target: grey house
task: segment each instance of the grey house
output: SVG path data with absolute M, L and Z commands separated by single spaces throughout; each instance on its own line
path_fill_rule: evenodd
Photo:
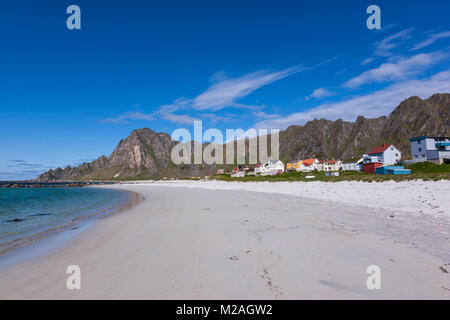
M 450 137 L 431 137 L 423 136 L 421 137 L 410 138 L 411 149 L 411 153 L 413 158 L 413 162 L 427 161 L 431 161 L 441 165 L 447 158 L 450 162 Z

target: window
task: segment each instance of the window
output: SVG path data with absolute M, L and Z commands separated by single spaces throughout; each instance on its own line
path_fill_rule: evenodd
M 421 144 L 421 140 L 416 141 L 419 143 L 417 144 Z
M 415 155 L 415 158 L 418 158 L 418 155 Z
M 422 150 L 422 148 L 418 148 L 418 151 L 421 152 Z

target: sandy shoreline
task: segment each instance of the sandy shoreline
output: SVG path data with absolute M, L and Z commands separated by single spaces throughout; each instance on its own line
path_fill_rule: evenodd
M 114 214 L 119 212 L 124 211 L 129 209 L 144 199 L 142 197 L 139 193 L 131 192 L 123 190 L 129 194 L 129 200 L 125 203 L 119 206 L 119 207 L 103 209 L 97 212 L 82 216 L 72 220 L 62 225 L 60 225 L 35 233 L 31 235 L 8 242 L 0 244 L 0 255 L 2 255 L 13 250 L 27 246 L 29 246 L 33 244 L 58 234 L 67 230 L 74 227 L 78 228 L 79 224 L 91 218 L 96 217 L 101 218 L 102 216 Z
M 345 192 L 361 190 L 360 185 L 327 186 L 327 192 L 334 195 L 334 188 L 341 190 L 341 196 L 323 194 L 309 182 L 302 185 L 272 185 L 269 191 L 264 184 L 240 186 L 182 182 L 172 183 L 151 183 L 135 185 L 117 185 L 111 187 L 139 193 L 146 199 L 130 209 L 103 219 L 82 236 L 48 256 L 21 264 L 0 273 L 0 299 L 7 299 L 231 299 L 398 299 L 450 299 L 450 275 L 440 268 L 450 271 L 449 223 L 447 201 L 441 194 L 450 188 L 448 182 L 431 182 L 399 183 L 385 188 L 398 188 L 397 204 L 389 211 L 385 208 L 396 201 L 387 192 L 377 191 L 388 200 L 378 207 L 369 201 L 358 202 L 366 193 L 347 201 Z M 74 264 L 81 266 L 82 290 L 70 290 L 66 288 L 66 267 Z M 368 290 L 366 268 L 370 265 L 378 265 L 381 269 L 381 290 Z M 419 206 L 407 203 L 407 195 L 413 199 L 417 194 L 418 185 L 434 193 L 429 205 Z M 306 187 L 310 193 L 307 197 L 299 197 L 304 191 Z M 421 192 L 421 197 L 429 197 L 428 192 Z

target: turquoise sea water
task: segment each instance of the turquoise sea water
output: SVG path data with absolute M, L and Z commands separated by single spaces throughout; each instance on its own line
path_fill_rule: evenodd
M 67 225 L 75 221 L 79 221 L 86 217 L 114 210 L 130 200 L 130 195 L 125 192 L 116 190 L 99 188 L 0 188 L 0 246 L 43 232 L 56 227 Z

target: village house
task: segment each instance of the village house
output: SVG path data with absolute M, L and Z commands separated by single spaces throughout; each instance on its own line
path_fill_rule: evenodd
M 373 158 L 376 157 L 378 160 L 375 162 L 379 162 L 385 165 L 395 165 L 401 158 L 401 152 L 393 145 L 392 144 L 388 145 L 384 143 L 383 144 L 383 145 L 373 148 L 367 155 Z
M 324 171 L 324 167 L 326 163 L 326 161 L 320 160 L 318 160 L 318 163 L 316 165 L 316 170 L 319 171 Z
M 431 137 L 423 136 L 421 137 L 410 138 L 411 154 L 413 158 L 413 162 L 429 161 L 433 162 L 437 164 L 441 164 L 446 161 L 450 161 L 450 137 Z
M 312 159 L 307 159 L 303 160 L 302 164 L 301 164 L 299 172 L 300 171 L 306 172 L 310 172 L 316 170 L 317 170 L 317 165 L 319 164 L 319 160 L 315 158 L 310 158 Z
M 245 172 L 241 170 L 242 168 L 242 166 L 238 166 L 240 167 L 234 167 L 234 168 L 231 173 L 231 177 L 234 178 L 244 177 L 245 176 Z
M 382 145 L 374 148 L 367 154 L 363 155 L 363 172 L 374 173 L 376 172 L 376 168 L 383 166 L 390 165 L 395 165 L 401 158 L 401 152 L 395 146 L 391 144 L 388 145 L 384 143 Z
M 342 161 L 338 160 L 330 160 L 326 162 L 323 167 L 324 167 L 324 171 L 338 171 L 342 170 Z
M 356 162 L 346 162 L 342 163 L 342 170 L 345 171 L 361 171 L 362 169 L 363 157 Z
M 263 166 L 264 167 L 262 163 L 257 163 L 259 164 L 255 165 L 254 169 L 254 173 L 257 174 L 261 174 L 262 170 Z
M 291 161 L 286 164 L 286 171 L 300 171 L 301 166 L 303 162 L 303 160 L 294 160 L 296 161 Z
M 262 167 L 261 170 L 261 175 L 277 175 L 282 173 L 285 172 L 285 166 L 283 162 L 279 160 L 269 160 L 269 162 Z
M 240 178 L 245 176 L 245 173 L 242 171 L 239 171 L 231 173 L 231 177 L 234 178 Z

